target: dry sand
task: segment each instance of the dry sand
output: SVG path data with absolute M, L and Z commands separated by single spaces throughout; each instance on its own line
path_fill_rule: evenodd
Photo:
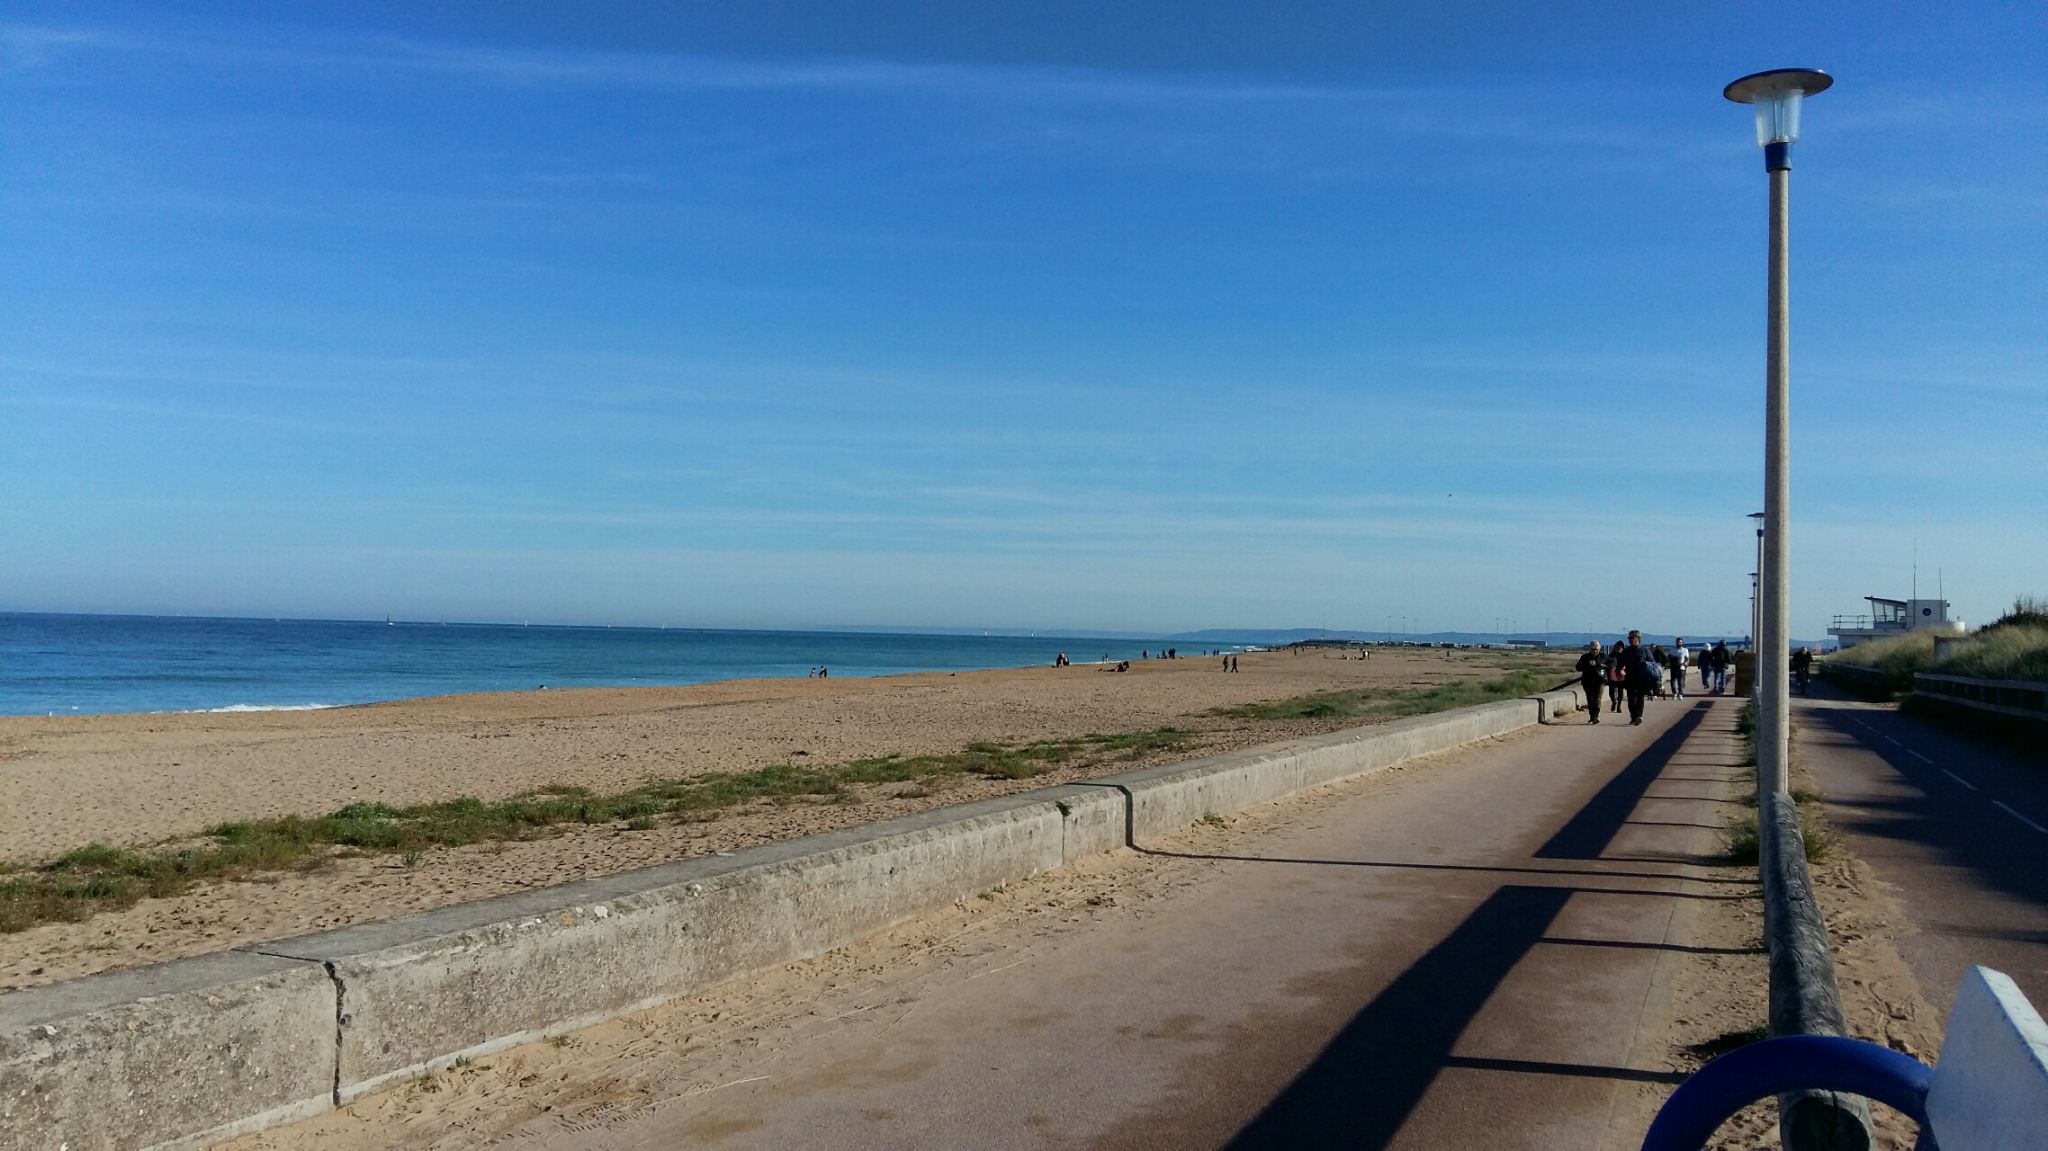
M 1244 656 L 1240 674 L 1224 674 L 1215 658 L 1138 662 L 1127 675 L 1087 666 L 837 680 L 750 680 L 682 687 L 457 696 L 312 712 L 0 718 L 0 858 L 35 859 L 90 842 L 148 845 L 234 819 L 328 812 L 351 802 L 418 803 L 469 795 L 492 801 L 557 783 L 615 792 L 645 781 L 795 762 L 827 764 L 875 755 L 955 752 L 973 741 L 1015 742 L 1176 726 L 1199 732 L 1197 747 L 1171 758 L 1244 747 L 1354 722 L 1246 720 L 1215 716 L 1214 709 L 1341 688 L 1422 685 L 1492 675 L 1509 666 L 1558 666 L 1558 656 L 1382 651 L 1365 661 L 1279 652 Z M 1023 781 L 972 778 L 865 788 L 849 804 L 756 804 L 713 819 L 630 832 L 616 825 L 575 826 L 546 839 L 429 851 L 410 864 L 398 856 L 335 857 L 320 869 L 251 882 L 209 884 L 75 924 L 50 924 L 0 937 L 0 990 L 159 961 L 809 834 L 1062 782 L 1079 773 L 1061 770 Z

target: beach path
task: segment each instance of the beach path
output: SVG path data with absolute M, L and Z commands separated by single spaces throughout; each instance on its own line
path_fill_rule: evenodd
M 1657 703 L 1644 727 L 1566 721 L 1347 783 L 1046 876 L 811 961 L 548 1044 L 517 1049 L 306 1123 L 242 1141 L 249 1148 L 490 1145 L 509 1148 L 800 1147 L 1627 1147 L 1639 1138 L 1656 1094 L 1677 1078 L 1666 1035 L 1676 969 L 1694 958 L 1696 910 L 1747 899 L 1754 880 L 1713 866 L 1719 809 L 1737 770 L 1727 750 L 1735 700 Z

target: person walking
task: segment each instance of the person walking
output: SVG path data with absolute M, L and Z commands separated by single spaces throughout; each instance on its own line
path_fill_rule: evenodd
M 1602 698 L 1606 672 L 1606 662 L 1599 640 L 1591 640 L 1575 665 L 1580 677 L 1581 687 L 1589 716 L 1588 723 L 1600 724 Z
M 1609 710 L 1613 713 L 1621 713 L 1627 680 L 1627 675 L 1623 660 L 1625 649 L 1625 642 L 1617 639 L 1607 657 L 1607 679 L 1609 691 Z
M 1687 679 L 1687 671 L 1691 661 L 1691 654 L 1685 643 L 1684 636 L 1676 637 L 1674 646 L 1670 653 L 1673 697 L 1677 699 L 1684 699 Z
M 1646 663 L 1651 679 L 1649 694 L 1652 698 L 1664 698 L 1667 689 L 1669 673 L 1669 656 L 1661 645 L 1649 645 Z
M 1640 630 L 1631 630 L 1621 654 L 1621 660 L 1631 726 L 1641 726 L 1646 695 L 1655 689 L 1656 681 L 1650 652 L 1642 646 Z

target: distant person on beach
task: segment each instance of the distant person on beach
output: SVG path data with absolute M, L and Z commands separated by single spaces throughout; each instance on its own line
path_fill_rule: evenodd
M 1655 690 L 1657 681 L 1650 651 L 1642 647 L 1640 630 L 1631 630 L 1628 634 L 1627 643 L 1622 652 L 1622 663 L 1630 721 L 1633 726 L 1641 726 L 1646 697 Z
M 1623 661 L 1625 650 L 1625 641 L 1617 640 L 1608 654 L 1607 663 L 1608 673 L 1607 680 L 1609 688 L 1609 711 L 1615 713 L 1621 713 L 1627 680 L 1626 668 Z
M 1065 667 L 1070 666 L 1070 662 L 1064 652 L 1061 652 L 1056 656 L 1055 667 Z
M 1670 653 L 1671 681 L 1673 698 L 1684 699 L 1687 676 L 1687 670 L 1691 662 L 1691 654 L 1682 637 L 1676 637 L 1674 646 Z
M 1590 640 L 1586 651 L 1581 654 L 1575 666 L 1580 675 L 1581 687 L 1586 700 L 1590 723 L 1600 723 L 1602 688 L 1605 681 L 1606 663 L 1600 641 Z

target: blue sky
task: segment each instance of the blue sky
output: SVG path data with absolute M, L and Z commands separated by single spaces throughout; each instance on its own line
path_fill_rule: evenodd
M 2048 585 L 2048 22 L 2038 5 L 1662 5 L 1054 4 L 467 5 L 11 5 L 0 30 L 0 608 L 799 627 L 836 624 L 1167 630 L 1211 626 L 1490 628 L 1741 630 L 1760 492 L 1765 178 L 1747 114 L 1718 95 L 1736 74 L 1789 63 L 1828 67 L 1839 83 L 1807 108 L 1793 176 L 1794 633 L 1812 636 L 1868 596 L 1937 585 L 1975 622 Z

